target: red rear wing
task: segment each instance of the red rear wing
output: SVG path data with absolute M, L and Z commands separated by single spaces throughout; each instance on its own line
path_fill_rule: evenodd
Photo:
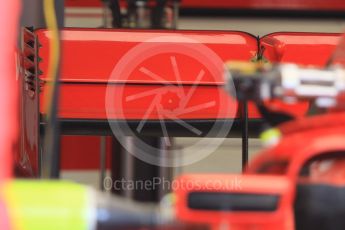
M 84 29 L 67 29 L 62 32 L 62 44 L 63 50 L 61 78 L 62 83 L 59 113 L 62 119 L 106 121 L 107 113 L 105 108 L 107 83 L 111 79 L 110 87 L 122 90 L 123 111 L 111 114 L 113 119 L 122 119 L 135 120 L 144 118 L 153 97 L 139 97 L 142 93 L 154 91 L 163 86 L 164 92 L 160 94 L 159 107 L 170 115 L 176 113 L 180 119 L 207 121 L 218 118 L 240 118 L 234 109 L 237 103 L 227 95 L 223 88 L 222 73 L 215 76 L 211 74 L 214 61 L 205 59 L 203 54 L 194 59 L 182 52 L 189 50 L 192 55 L 201 54 L 192 50 L 193 46 L 197 48 L 203 47 L 218 57 L 222 61 L 236 60 L 249 61 L 255 57 L 259 46 L 257 40 L 254 36 L 245 33 L 237 32 L 179 31 L 180 32 L 110 30 Z M 260 46 L 266 47 L 263 53 L 265 59 L 274 62 L 289 62 L 301 64 L 324 65 L 334 50 L 340 35 L 338 34 L 304 33 L 278 33 L 265 36 L 261 40 Z M 73 168 L 73 161 L 84 161 L 82 168 L 86 169 L 97 168 L 98 154 L 92 154 L 88 150 L 97 148 L 99 140 L 93 137 L 92 141 L 84 142 L 83 148 L 75 141 L 70 140 L 77 137 L 63 137 L 62 142 L 62 168 Z M 164 36 L 171 39 L 170 44 L 178 43 L 175 38 L 180 37 L 189 40 L 188 45 L 177 44 L 186 49 L 175 50 L 175 56 L 166 53 L 161 54 L 155 48 L 156 56 L 147 55 L 152 49 L 129 57 L 128 70 L 123 72 L 124 75 L 116 76 L 115 68 L 120 61 L 125 59 L 128 54 L 144 44 L 154 45 L 153 39 Z M 184 93 L 189 91 L 197 79 L 199 79 L 189 103 L 190 107 L 215 101 L 219 105 L 212 108 L 207 108 L 182 114 L 178 113 L 181 99 L 178 85 L 182 86 Z M 37 30 L 36 35 L 40 46 L 38 54 L 42 60 L 38 64 L 43 73 L 40 78 L 47 81 L 46 76 L 49 53 L 49 33 L 45 30 Z M 278 102 L 277 107 L 287 109 L 300 116 L 306 113 L 309 104 L 299 104 L 291 106 Z M 249 106 L 249 118 L 260 118 L 254 105 Z M 32 156 L 34 168 L 38 167 L 33 157 L 38 148 L 37 143 L 27 150 Z M 159 117 L 159 113 L 154 110 L 147 119 L 154 121 Z M 175 76 L 173 62 L 181 72 L 179 81 Z M 148 74 L 147 69 L 161 78 L 152 78 L 152 74 Z M 44 87 L 40 97 L 42 105 L 45 91 Z M 205 70 L 200 81 L 200 67 Z M 225 113 L 221 111 L 231 111 L 234 113 Z M 41 105 L 40 112 L 45 113 Z M 66 127 L 73 130 L 73 125 Z M 155 42 L 159 46 L 163 42 Z M 88 153 L 86 158 L 84 153 Z M 202 60 L 201 64 L 198 58 Z

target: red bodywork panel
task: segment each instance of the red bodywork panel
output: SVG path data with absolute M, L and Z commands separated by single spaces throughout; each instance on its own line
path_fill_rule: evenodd
M 264 53 L 264 57 L 268 59 L 270 62 L 289 63 L 293 63 L 303 65 L 312 65 L 318 67 L 324 67 L 334 51 L 339 42 L 341 38 L 341 34 L 335 33 L 320 33 L 286 32 L 279 33 L 275 33 L 265 36 L 261 38 L 261 46 L 263 46 L 265 50 Z
M 242 1 L 232 0 L 182 0 L 181 5 L 182 8 L 218 8 L 241 9 L 268 9 L 291 10 L 305 10 L 336 11 L 345 10 L 345 5 L 344 1 L 340 0 L 292 0 L 288 1 L 284 0 L 244 0 Z M 101 7 L 101 0 L 66 0 L 65 3 L 67 7 Z
M 62 136 L 61 151 L 61 168 L 64 170 L 95 170 L 100 168 L 100 152 L 101 138 L 98 136 Z M 111 137 L 107 137 L 106 148 L 107 168 L 111 167 L 110 163 L 112 147 Z
M 232 117 L 227 117 L 223 111 L 233 110 L 236 106 L 236 102 L 228 96 L 223 88 L 224 82 L 220 66 L 213 67 L 212 60 L 208 61 L 198 53 L 193 53 L 192 49 L 194 45 L 190 42 L 189 47 L 185 48 L 186 44 L 174 41 L 178 36 L 195 41 L 195 49 L 204 46 L 223 62 L 231 60 L 239 60 L 248 61 L 256 55 L 257 43 L 255 37 L 245 33 L 237 32 L 200 32 L 185 31 L 181 32 L 127 31 L 107 31 L 87 29 L 67 29 L 62 32 L 62 40 L 63 54 L 61 74 L 61 99 L 59 111 L 60 118 L 101 119 L 106 119 L 105 100 L 106 87 L 109 79 L 114 90 L 124 91 L 119 100 L 123 100 L 122 111 L 111 115 L 111 119 L 143 119 L 146 111 L 152 101 L 152 97 L 145 97 L 134 100 L 126 100 L 131 95 L 154 90 L 161 90 L 163 85 L 165 91 L 177 94 L 175 85 L 183 85 L 185 91 L 190 90 L 201 70 L 205 73 L 197 85 L 195 92 L 187 103 L 191 106 L 205 103 L 211 98 L 216 100 L 216 105 L 211 109 L 181 114 L 177 109 L 175 115 L 182 119 L 204 119 L 233 118 L 237 116 L 232 112 Z M 39 56 L 43 59 L 39 66 L 43 73 L 41 79 L 45 80 L 49 48 L 48 41 L 48 31 L 40 30 L 36 32 L 41 46 Z M 135 53 L 138 45 L 152 45 L 150 40 L 162 36 L 172 40 L 168 41 L 170 48 L 157 42 L 157 46 L 150 50 L 166 47 L 167 51 L 155 51 L 146 58 L 144 53 Z M 126 58 L 139 59 L 136 64 L 126 65 L 122 73 L 114 78 L 110 79 L 119 62 L 124 60 L 127 53 Z M 181 80 L 177 80 L 170 59 L 175 56 Z M 155 74 L 160 76 L 161 80 L 154 79 L 141 71 L 141 68 L 146 68 Z M 168 109 L 170 105 L 166 100 L 161 100 L 162 107 Z M 154 112 L 147 119 L 158 119 L 158 114 Z M 179 104 L 185 98 L 177 99 L 171 103 Z M 181 53 L 181 48 L 187 51 Z M 127 55 L 135 55 L 128 58 Z M 41 112 L 46 113 L 41 108 Z
M 182 36 L 194 39 L 210 48 L 222 61 L 237 60 L 248 61 L 256 55 L 256 39 L 248 34 L 237 32 L 190 32 L 186 31 L 177 33 L 117 31 L 83 30 L 64 30 L 63 35 L 63 50 L 64 56 L 62 66 L 62 76 L 60 80 L 64 83 L 62 89 L 62 101 L 60 107 L 60 116 L 64 118 L 99 119 L 106 119 L 106 113 L 104 107 L 105 90 L 107 82 L 117 64 L 129 50 L 147 40 L 162 36 Z M 123 98 L 138 92 L 156 90 L 167 81 L 173 84 L 183 84 L 186 91 L 195 80 L 199 69 L 208 65 L 199 63 L 183 54 L 175 54 L 181 73 L 181 82 L 176 81 L 169 59 L 169 54 L 159 54 L 159 55 L 142 59 L 138 66 L 131 66 L 124 75 L 112 80 L 115 85 L 110 87 L 117 88 L 119 84 L 126 83 L 125 87 L 120 86 L 124 94 Z M 288 62 L 307 65 L 316 65 L 321 66 L 325 64 L 340 38 L 340 34 L 298 33 L 277 33 L 266 36 L 261 39 L 261 46 L 265 48 L 264 57 L 271 62 Z M 199 87 L 191 101 L 191 105 L 204 102 L 211 95 L 217 95 L 219 101 L 228 98 L 226 94 L 219 86 L 223 86 L 223 79 L 218 76 L 213 77 L 209 71 L 199 83 Z M 112 114 L 114 119 L 142 119 L 151 101 L 147 97 L 142 100 L 127 101 L 123 102 L 123 113 Z M 210 111 L 183 114 L 179 119 L 195 119 L 228 118 L 225 114 L 218 114 L 222 110 L 218 108 Z M 37 33 L 42 47 L 39 54 L 42 58 L 48 56 L 48 32 L 42 30 Z M 155 80 L 139 71 L 142 66 L 148 66 L 152 72 L 165 77 L 161 80 Z M 296 115 L 303 115 L 308 106 L 302 105 L 296 105 L 292 111 L 298 111 Z M 252 107 L 249 112 L 250 119 L 260 117 Z M 45 72 L 47 63 L 44 58 L 39 67 Z M 233 107 L 233 101 L 224 100 L 223 103 Z M 174 92 L 177 88 L 167 86 L 165 90 Z M 153 113 L 148 119 L 158 119 L 157 113 Z M 96 54 L 103 58 L 90 58 L 90 54 Z M 168 108 L 172 105 L 162 106 Z M 43 73 L 42 79 L 46 79 Z M 188 62 L 188 66 L 183 64 Z M 211 85 L 215 87 L 207 87 Z
M 285 160 L 290 163 L 286 174 L 292 179 L 295 180 L 302 165 L 309 159 L 317 155 L 328 152 L 345 151 L 345 144 L 344 142 L 345 134 L 343 125 L 345 120 L 345 113 L 338 113 L 336 114 L 332 114 L 317 116 L 310 118 L 301 118 L 291 122 L 283 124 L 280 128 L 283 134 L 283 138 L 278 145 L 264 151 L 249 164 L 247 172 L 250 173 L 255 173 L 256 169 L 265 162 L 272 160 L 277 161 Z M 308 144 L 306 146 L 306 140 Z

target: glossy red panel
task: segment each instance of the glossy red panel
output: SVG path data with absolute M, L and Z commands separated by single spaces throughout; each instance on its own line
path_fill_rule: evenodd
M 159 91 L 160 98 L 156 105 L 160 106 L 154 109 L 150 115 L 149 119 L 159 119 L 160 116 L 173 116 L 180 119 L 218 119 L 227 118 L 229 113 L 236 113 L 236 103 L 230 98 L 223 88 L 215 87 L 198 87 L 192 96 L 190 102 L 186 104 L 186 110 L 179 110 L 179 105 L 185 101 L 179 97 L 174 88 L 164 87 L 163 92 L 160 86 L 144 86 L 130 85 L 123 88 L 124 94 L 118 99 L 122 101 L 122 106 L 117 108 L 116 112 L 111 114 L 110 119 L 143 119 L 148 109 L 154 100 L 152 95 L 142 98 L 132 100 L 133 96 L 140 95 L 149 91 Z M 82 85 L 76 85 L 68 84 L 61 88 L 60 116 L 64 118 L 97 119 L 107 119 L 107 116 L 104 102 L 105 94 L 105 87 L 102 85 L 92 85 L 88 84 Z M 183 90 L 187 92 L 191 87 L 186 86 Z M 113 86 L 115 91 L 122 86 Z M 114 106 L 118 105 L 118 102 L 114 102 Z
M 110 30 L 84 29 L 67 29 L 62 31 L 63 51 L 63 59 L 61 77 L 62 81 L 81 81 L 92 82 L 107 81 L 116 65 L 123 57 L 126 53 L 136 46 L 145 43 L 159 43 L 159 38 L 162 38 L 164 42 L 168 42 L 177 48 L 183 46 L 183 39 L 190 39 L 190 42 L 199 43 L 195 45 L 196 49 L 201 44 L 212 50 L 222 61 L 233 60 L 249 60 L 256 55 L 257 47 L 256 38 L 246 33 L 238 32 L 222 32 L 200 31 L 181 31 L 177 32 L 157 31 Z M 39 67 L 45 72 L 47 65 L 47 60 L 49 49 L 49 32 L 46 30 L 37 30 L 37 34 L 42 47 L 40 50 L 40 55 L 43 59 Z M 164 69 L 159 57 L 151 60 L 143 59 L 149 62 L 157 70 Z M 187 74 L 180 80 L 187 81 L 192 77 Z M 141 83 L 143 79 L 136 79 L 137 83 Z M 186 65 L 183 59 L 181 65 Z M 188 65 L 190 69 L 194 65 Z M 44 73 L 41 79 L 45 79 Z M 182 41 L 176 40 L 180 38 Z
M 272 62 L 289 63 L 294 63 L 304 65 L 314 65 L 319 67 L 323 67 L 327 62 L 331 55 L 334 51 L 341 38 L 341 34 L 333 33 L 290 33 L 274 33 L 261 38 L 261 46 L 265 47 L 264 55 L 268 60 Z
M 101 6 L 101 1 L 95 0 L 66 0 L 65 2 L 65 6 L 68 7 L 97 7 Z
M 107 83 L 111 83 L 108 89 L 123 93 L 116 93 L 116 100 L 120 101 L 125 100 L 121 107 L 121 113 L 113 114 L 110 118 L 119 119 L 142 119 L 153 99 L 148 97 L 140 97 L 141 93 L 156 91 L 159 97 L 163 97 L 158 103 L 164 108 L 169 108 L 171 103 L 175 103 L 178 108 L 181 104 L 191 107 L 209 102 L 215 103 L 212 107 L 203 108 L 199 111 L 184 113 L 174 109 L 173 114 L 182 119 L 199 119 L 232 118 L 236 117 L 236 102 L 223 90 L 224 80 L 223 63 L 230 60 L 239 60 L 248 61 L 255 56 L 257 48 L 257 38 L 245 33 L 235 32 L 182 31 L 176 32 L 158 31 L 97 30 L 93 29 L 67 29 L 62 32 L 63 50 L 63 55 L 61 77 L 62 86 L 61 93 L 60 116 L 66 118 L 107 119 L 105 110 Z M 39 54 L 42 59 L 40 63 L 40 68 L 43 72 L 42 79 L 46 81 L 47 58 L 49 54 L 49 32 L 40 29 L 37 33 L 41 46 Z M 165 101 L 164 96 L 166 92 L 176 93 L 176 88 L 180 96 Z M 159 112 L 153 112 L 148 119 L 158 119 Z M 135 100 L 128 101 L 126 97 L 135 97 Z M 187 98 L 189 103 L 181 103 Z M 193 91 L 189 97 L 187 91 Z
M 61 143 L 61 168 L 64 170 L 88 170 L 92 169 L 96 170 L 100 168 L 100 136 L 62 136 Z M 107 167 L 110 167 L 111 154 L 112 148 L 111 138 L 107 137 L 106 147 L 107 153 Z

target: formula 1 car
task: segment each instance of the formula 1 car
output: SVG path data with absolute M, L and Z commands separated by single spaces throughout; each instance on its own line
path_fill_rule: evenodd
M 262 65 L 259 71 L 254 67 L 246 68 L 245 74 L 237 69 L 233 74 L 233 79 L 229 80 L 229 85 L 235 83 L 238 98 L 243 100 L 252 99 L 260 106 L 264 106 L 262 102 L 276 98 L 288 101 L 311 99 L 317 107 L 328 111 L 325 114 L 289 121 L 283 112 L 269 115 L 282 118 L 279 123 L 284 122 L 276 128 L 267 130 L 261 134 L 261 138 L 270 145 L 248 165 L 244 175 L 190 175 L 181 177 L 176 190 L 177 197 L 177 215 L 181 220 L 192 223 L 206 223 L 216 229 L 344 229 L 345 223 L 342 218 L 344 214 L 345 156 L 345 134 L 344 130 L 345 122 L 344 104 L 345 74 L 344 70 L 336 67 L 324 70 L 301 68 L 294 65 L 283 65 L 278 68 L 273 68 Z M 269 106 L 266 107 L 263 117 L 269 113 Z

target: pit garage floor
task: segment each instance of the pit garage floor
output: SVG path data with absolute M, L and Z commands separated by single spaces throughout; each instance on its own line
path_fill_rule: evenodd
M 218 17 L 181 17 L 179 23 L 179 29 L 209 30 L 235 30 L 248 32 L 254 35 L 261 36 L 274 32 L 288 31 L 313 32 L 345 32 L 345 20 L 341 19 L 329 19 L 325 20 L 315 19 L 302 19 L 272 18 L 265 19 L 263 18 L 250 18 Z M 191 165 L 176 169 L 175 174 L 190 172 L 221 173 L 239 173 L 241 170 L 241 139 L 235 138 L 225 140 L 221 146 L 212 154 L 206 158 L 198 162 Z M 67 8 L 65 13 L 66 17 L 65 24 L 68 27 L 101 27 L 103 22 L 102 15 L 102 9 L 92 8 Z M 62 171 L 62 178 L 68 179 L 98 187 L 99 185 L 99 171 Z M 258 139 L 249 139 L 249 146 L 250 158 L 263 148 Z M 181 146 L 186 145 L 192 141 L 188 138 L 176 138 L 176 144 Z

